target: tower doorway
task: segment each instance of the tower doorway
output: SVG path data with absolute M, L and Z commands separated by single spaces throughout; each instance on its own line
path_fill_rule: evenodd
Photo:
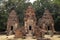
M 29 30 L 32 30 L 32 28 L 33 27 L 29 26 Z
M 13 30 L 13 26 L 11 26 L 11 32 Z

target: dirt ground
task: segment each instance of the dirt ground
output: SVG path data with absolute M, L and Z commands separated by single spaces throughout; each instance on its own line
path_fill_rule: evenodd
M 0 35 L 0 40 L 37 40 L 32 38 L 33 37 L 26 37 L 26 39 L 18 38 L 19 39 L 14 39 L 14 35 L 7 36 L 5 35 Z M 50 38 L 52 40 L 60 40 L 60 35 L 55 35 L 52 37 L 49 36 L 51 35 L 45 35 L 45 38 Z

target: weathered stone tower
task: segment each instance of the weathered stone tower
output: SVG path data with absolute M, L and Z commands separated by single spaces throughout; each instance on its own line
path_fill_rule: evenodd
M 19 22 L 18 17 L 14 9 L 13 8 L 9 14 L 8 20 L 7 23 L 7 34 L 10 34 L 14 32 L 15 31 L 18 26 L 19 28 Z
M 30 32 L 33 33 L 34 31 L 34 29 L 36 25 L 36 19 L 35 12 L 31 6 L 28 6 L 28 7 L 25 13 L 24 20 L 24 24 L 25 30 L 28 34 Z
M 39 26 L 45 30 L 47 30 L 45 31 L 51 30 L 51 35 L 52 37 L 54 30 L 55 32 L 54 27 L 54 21 L 52 16 L 48 9 L 45 9 L 45 11 L 42 17 L 42 18 L 39 19 Z

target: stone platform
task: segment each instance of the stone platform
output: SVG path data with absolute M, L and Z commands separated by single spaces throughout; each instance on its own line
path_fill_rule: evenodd
M 32 37 L 28 37 L 28 35 L 25 39 L 21 38 L 15 39 L 14 36 L 14 35 L 7 36 L 5 35 L 0 35 L 0 40 L 36 40 L 38 39 L 33 39 Z M 47 38 L 48 38 L 52 40 L 60 40 L 59 36 L 60 38 L 60 35 L 55 35 L 52 37 L 49 36 L 51 35 L 45 35 L 45 37 L 46 39 L 43 40 L 47 40 Z

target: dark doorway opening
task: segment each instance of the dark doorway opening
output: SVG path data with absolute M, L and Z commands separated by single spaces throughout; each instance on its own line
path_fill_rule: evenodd
M 13 26 L 11 26 L 11 30 L 13 30 Z
M 29 28 L 30 31 L 32 29 L 30 25 Z
M 48 26 L 48 30 L 50 30 L 50 26 Z

